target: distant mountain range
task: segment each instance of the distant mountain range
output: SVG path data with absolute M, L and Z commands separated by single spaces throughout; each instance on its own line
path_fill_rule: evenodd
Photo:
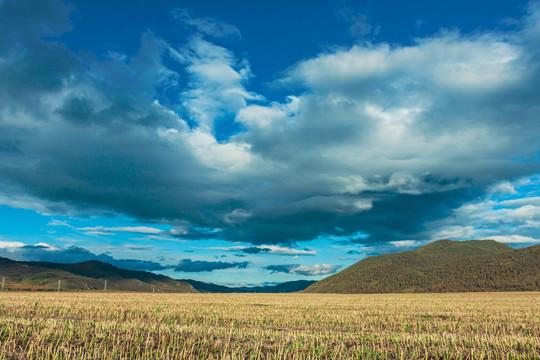
M 308 287 L 304 292 L 313 293 L 388 293 L 411 292 L 458 292 L 481 291 L 540 291 L 540 245 L 518 249 L 490 240 L 455 241 L 440 240 L 410 251 L 382 255 L 366 258 L 347 268 Z
M 166 276 L 143 271 L 125 270 L 100 261 L 89 261 L 78 263 L 68 264 L 41 262 L 20 262 L 0 257 L 0 276 L 5 278 L 5 290 L 37 290 L 46 291 L 57 290 L 59 279 L 61 290 L 103 290 L 107 279 L 107 290 L 119 291 L 162 292 L 171 293 L 175 292 L 184 293 L 189 292 L 194 293 L 199 292 L 206 293 L 210 292 L 221 293 L 283 293 L 294 292 L 303 290 L 316 281 L 303 280 L 287 282 L 273 286 L 245 287 L 229 287 L 192 280 L 176 280 Z
M 194 287 L 198 291 L 202 293 L 288 293 L 301 291 L 305 289 L 317 281 L 302 280 L 286 282 L 277 285 L 269 286 L 247 287 L 230 287 L 208 283 L 192 280 L 181 280 L 188 283 Z

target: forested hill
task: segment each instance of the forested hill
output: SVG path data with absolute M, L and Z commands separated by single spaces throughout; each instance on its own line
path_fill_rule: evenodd
M 440 240 L 411 251 L 382 255 L 366 258 L 338 273 L 309 286 L 304 292 L 323 293 L 382 293 L 405 292 L 457 292 L 480 291 L 511 291 L 540 290 L 540 245 L 518 249 L 490 240 L 455 241 Z
M 5 290 L 40 290 L 44 291 L 57 290 L 59 279 L 61 290 L 103 290 L 105 286 L 105 280 L 107 280 L 107 290 L 153 292 L 197 292 L 190 284 L 182 281 L 175 280 L 167 276 L 154 274 L 149 272 L 128 270 L 118 268 L 110 264 L 98 261 L 90 261 L 68 264 L 41 262 L 20 262 L 0 257 L 0 276 L 5 278 Z

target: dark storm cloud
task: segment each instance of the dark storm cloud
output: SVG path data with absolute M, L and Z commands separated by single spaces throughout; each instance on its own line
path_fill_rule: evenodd
M 249 247 L 241 250 L 244 253 L 249 254 L 253 254 L 268 253 L 269 251 L 269 249 L 262 248 L 258 247 Z
M 335 242 L 347 244 L 353 243 L 382 242 L 404 239 L 422 239 L 427 236 L 424 232 L 424 223 L 447 216 L 454 208 L 465 202 L 478 196 L 480 192 L 474 188 L 467 188 L 442 192 L 415 195 L 388 193 L 384 192 L 367 194 L 374 199 L 373 206 L 370 210 L 351 214 L 346 214 L 323 211 L 307 211 L 295 214 L 276 216 L 254 217 L 244 224 L 231 229 L 225 229 L 221 236 L 226 239 L 232 238 L 238 241 L 249 242 L 256 244 L 267 244 L 272 243 L 279 239 L 290 239 L 300 241 L 313 239 L 324 234 L 337 234 Z M 354 236 L 359 230 L 370 235 L 367 239 L 363 236 Z M 256 247 L 246 250 L 254 253 L 260 252 L 260 248 Z M 336 226 L 342 229 L 339 231 L 334 230 Z
M 264 268 L 267 270 L 273 272 L 280 272 L 289 273 L 291 269 L 292 269 L 301 265 L 297 264 L 292 264 L 286 265 L 288 264 L 284 264 L 280 265 L 271 265 Z
M 532 4 L 520 30 L 509 34 L 489 33 L 468 35 L 446 32 L 424 38 L 407 47 L 378 44 L 335 49 L 294 65 L 280 82 L 302 88 L 284 103 L 270 102 L 246 89 L 251 74 L 247 60 L 237 59 L 233 53 L 202 38 L 201 34 L 234 34 L 236 28 L 181 12 L 181 19 L 200 33 L 178 48 L 150 31 L 140 35 L 141 45 L 135 54 L 108 54 L 108 59 L 80 58 L 54 37 L 70 29 L 70 7 L 59 1 L 4 1 L 0 3 L 0 204 L 62 214 L 125 214 L 147 221 L 167 222 L 176 228 L 172 235 L 188 240 L 219 239 L 252 243 L 243 252 L 269 254 L 260 244 L 287 244 L 333 235 L 347 243 L 380 243 L 410 239 L 429 239 L 425 224 L 447 216 L 462 204 L 483 194 L 493 183 L 538 171 L 539 165 L 535 158 L 539 148 L 540 93 L 536 90 L 540 72 L 540 9 Z M 214 123 L 223 117 L 234 118 L 242 132 L 218 143 Z M 163 89 L 176 94 L 173 100 L 162 98 Z M 174 69 L 182 67 L 185 80 Z
M 182 259 L 174 269 L 174 271 L 181 272 L 210 272 L 216 270 L 235 268 L 243 269 L 248 266 L 248 262 L 233 262 L 233 263 L 218 261 L 217 262 L 197 260 L 194 261 L 190 259 Z
M 26 245 L 18 243 L 8 243 L 7 246 L 0 247 L 0 257 L 4 257 L 19 261 L 38 261 L 58 263 L 74 263 L 93 260 L 102 261 L 123 269 L 143 271 L 154 271 L 170 269 L 174 268 L 174 266 L 163 265 L 157 262 L 131 259 L 116 259 L 109 255 L 104 253 L 97 255 L 82 247 L 71 246 L 66 248 L 62 248 L 46 244 Z

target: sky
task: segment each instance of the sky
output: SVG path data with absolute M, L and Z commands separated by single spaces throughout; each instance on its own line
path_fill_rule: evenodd
M 493 239 L 516 248 L 540 244 L 540 1 L 335 1 L 233 0 L 124 1 L 0 0 L 0 256 L 17 260 L 64 262 L 100 260 L 120 267 L 233 286 L 260 285 L 303 279 L 318 280 L 337 272 L 368 256 L 407 250 L 441 239 Z

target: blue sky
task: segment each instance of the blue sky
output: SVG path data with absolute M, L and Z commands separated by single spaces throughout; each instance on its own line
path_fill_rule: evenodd
M 540 3 L 524 1 L 411 2 L 383 1 L 120 1 L 0 0 L 0 256 L 21 260 L 71 262 L 96 259 L 126 268 L 230 285 L 277 283 L 290 280 L 323 278 L 367 256 L 411 249 L 439 239 L 492 239 L 518 247 L 540 243 L 540 153 Z

